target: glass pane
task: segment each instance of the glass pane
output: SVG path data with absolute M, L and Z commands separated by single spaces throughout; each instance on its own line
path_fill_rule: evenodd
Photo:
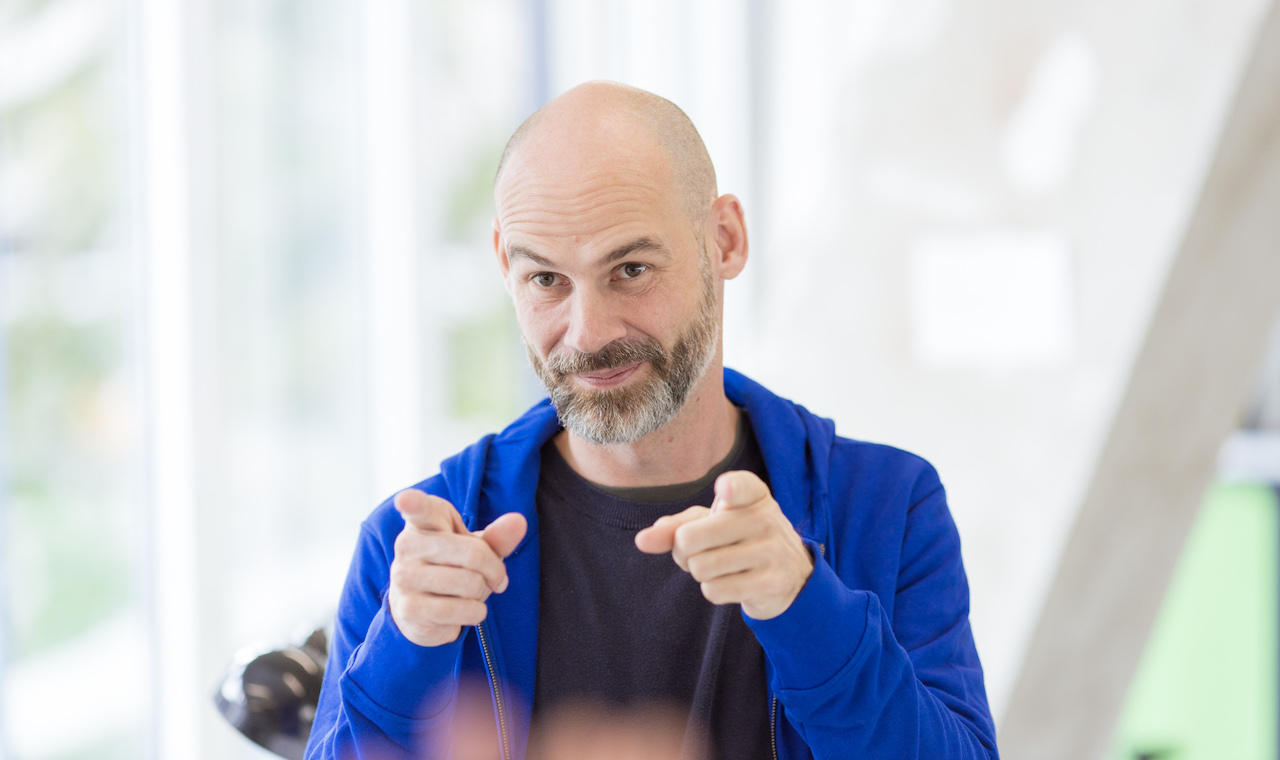
M 367 448 L 363 430 L 362 301 L 359 250 L 359 21 L 357 3 L 341 0 L 300 3 L 235 0 L 215 4 L 207 61 L 213 86 L 208 132 L 195 132 L 194 156 L 212 155 L 199 182 L 211 190 L 210 241 L 198 266 L 209 274 L 193 283 L 197 302 L 199 517 L 202 584 L 200 602 L 202 669 L 206 705 L 234 653 L 242 647 L 283 644 L 300 625 L 325 622 L 344 573 L 354 535 L 354 505 L 366 502 Z M 205 757 L 263 757 L 269 755 L 233 730 L 210 705 L 200 746 Z
M 503 147 L 512 131 L 537 105 L 536 23 L 530 15 L 532 4 L 515 0 L 444 0 L 424 7 L 417 18 L 418 80 L 422 82 L 416 116 L 423 137 L 418 170 L 422 227 L 421 288 L 428 301 L 423 318 L 429 342 L 442 347 L 436 356 L 428 353 L 423 364 L 442 394 L 428 404 L 428 429 L 450 431 L 426 442 L 431 458 L 427 469 L 484 433 L 505 426 L 538 396 L 525 360 L 509 299 L 502 285 L 490 243 L 493 216 L 492 182 Z
M 5 622 L 0 677 L 6 697 L 0 723 L 3 748 L 22 758 L 132 758 L 142 755 L 149 704 L 145 611 L 140 591 L 145 565 L 139 493 L 138 387 L 133 356 L 135 265 L 123 234 L 128 213 L 121 123 L 120 8 L 114 3 L 91 4 L 64 2 L 8 2 L 0 10 L 0 202 L 0 437 L 0 555 L 3 559 L 0 618 Z

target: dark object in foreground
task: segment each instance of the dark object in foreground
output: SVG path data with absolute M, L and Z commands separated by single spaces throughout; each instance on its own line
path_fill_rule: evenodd
M 315 715 L 323 679 L 328 646 L 325 630 L 318 627 L 302 641 L 274 650 L 247 648 L 237 652 L 221 685 L 214 697 L 215 706 L 231 725 L 251 740 L 279 756 L 293 760 L 302 760 Z

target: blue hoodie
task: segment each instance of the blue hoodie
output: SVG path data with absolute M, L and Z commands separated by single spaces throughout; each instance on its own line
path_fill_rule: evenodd
M 834 423 L 774 394 L 739 373 L 725 369 L 725 395 L 747 411 L 765 461 L 775 499 L 816 556 L 813 573 L 790 607 L 772 620 L 745 619 L 765 651 L 776 754 L 781 760 L 868 758 L 940 760 L 997 757 L 993 725 L 985 695 L 982 672 L 968 620 L 969 598 L 958 536 L 936 471 L 923 459 L 894 448 L 836 437 Z M 476 531 L 506 512 L 519 511 L 529 520 L 528 534 L 505 562 L 511 585 L 503 594 L 489 596 L 487 620 L 446 646 L 420 647 L 400 634 L 385 603 L 395 539 L 405 524 L 388 499 L 365 520 L 340 601 L 323 689 L 305 758 L 333 760 L 448 757 L 447 738 L 460 679 L 469 675 L 488 681 L 504 760 L 523 759 L 528 738 L 537 649 L 539 570 L 538 522 L 535 504 L 541 446 L 561 429 L 554 408 L 544 399 L 498 435 L 489 435 L 442 464 L 441 473 L 414 486 L 454 503 L 469 528 Z

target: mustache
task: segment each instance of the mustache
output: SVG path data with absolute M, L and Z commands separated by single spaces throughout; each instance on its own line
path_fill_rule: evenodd
M 667 363 L 667 353 L 655 339 L 649 339 L 644 341 L 612 342 L 598 351 L 589 353 L 574 351 L 568 353 L 549 356 L 545 361 L 545 368 L 559 378 L 572 374 L 605 370 L 623 367 L 646 361 L 652 363 L 654 368 L 661 374 Z

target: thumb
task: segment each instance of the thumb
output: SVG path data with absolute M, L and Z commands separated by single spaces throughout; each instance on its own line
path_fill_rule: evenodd
M 427 494 L 420 490 L 411 488 L 400 492 L 394 497 L 393 504 L 408 525 L 425 532 L 465 532 L 465 527 L 459 514 L 452 504 L 443 498 Z
M 512 511 L 497 518 L 479 534 L 482 539 L 499 557 L 505 559 L 516 547 L 525 536 L 527 529 L 527 519 L 522 515 Z
M 638 549 L 642 552 L 650 554 L 658 554 L 670 552 L 674 548 L 676 531 L 683 525 L 705 516 L 710 511 L 705 507 L 695 506 L 677 514 L 661 517 L 651 526 L 640 531 L 636 534 L 635 543 Z

